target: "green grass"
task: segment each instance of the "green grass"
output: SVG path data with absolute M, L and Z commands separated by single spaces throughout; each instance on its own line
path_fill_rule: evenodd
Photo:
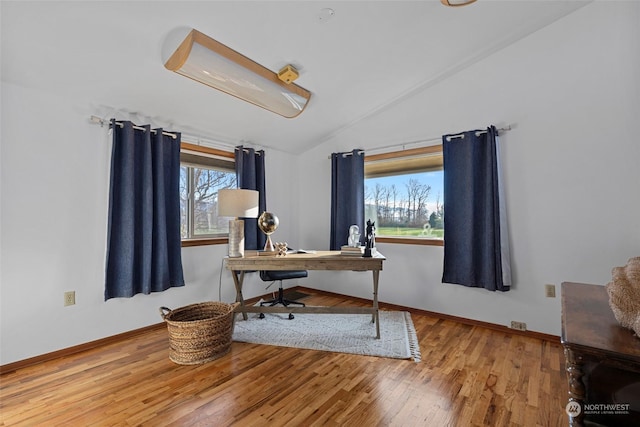
M 430 229 L 425 231 L 421 228 L 401 227 L 380 227 L 376 229 L 376 235 L 382 237 L 413 237 L 436 238 L 443 238 L 444 234 L 444 229 Z

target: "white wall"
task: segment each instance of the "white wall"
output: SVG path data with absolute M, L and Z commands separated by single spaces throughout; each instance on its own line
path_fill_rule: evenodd
M 328 247 L 330 182 L 330 163 L 326 156 L 333 151 L 377 147 L 471 129 L 512 124 L 514 130 L 504 133 L 501 140 L 515 284 L 509 292 L 501 293 L 441 283 L 443 248 L 378 243 L 379 249 L 387 258 L 380 280 L 380 300 L 388 302 L 508 326 L 511 320 L 525 321 L 530 330 L 560 335 L 560 282 L 573 281 L 602 284 L 609 282 L 611 269 L 640 254 L 640 142 L 636 128 L 640 111 L 640 2 L 595 2 L 439 83 L 354 126 L 300 157 L 305 169 L 300 216 L 316 226 L 302 229 L 302 242 L 307 247 Z M 355 283 L 345 274 L 313 272 L 310 280 L 316 288 L 363 297 L 371 295 L 371 278 L 363 273 Z M 558 299 L 544 298 L 546 284 L 557 284 Z
M 640 27 L 640 4 L 633 2 L 596 2 L 442 82 L 348 129 L 337 137 L 296 158 L 273 149 L 266 152 L 268 206 L 282 221 L 273 238 L 296 247 L 324 249 L 329 245 L 330 164 L 327 155 L 333 151 L 374 147 L 496 124 L 514 124 L 514 129 L 503 136 L 503 154 L 516 283 L 509 293 L 496 293 L 441 283 L 442 248 L 382 244 L 378 247 L 388 258 L 381 276 L 380 299 L 388 302 L 500 324 L 515 320 L 525 321 L 531 330 L 559 335 L 560 301 L 543 297 L 543 284 L 569 281 L 607 283 L 611 268 L 640 253 L 640 191 L 639 144 L 633 132 L 640 113 Z M 88 123 L 88 117 L 97 112 L 92 100 L 63 98 L 45 92 L 2 83 L 1 109 L 0 364 L 5 364 L 160 322 L 159 306 L 176 307 L 205 300 L 217 300 L 220 283 L 223 301 L 233 301 L 234 291 L 230 274 L 220 269 L 227 245 L 182 249 L 186 286 L 147 296 L 103 301 L 104 263 L 109 159 L 107 130 Z M 370 297 L 372 280 L 368 273 L 313 272 L 300 284 L 352 295 Z M 265 284 L 251 276 L 245 286 L 245 297 L 263 294 Z M 63 292 L 76 290 L 77 305 L 63 307 Z
M 5 364 L 161 322 L 159 306 L 174 308 L 196 302 L 218 299 L 220 289 L 223 301 L 231 302 L 236 298 L 232 278 L 226 269 L 221 272 L 222 260 L 227 252 L 227 245 L 183 248 L 183 264 L 186 286 L 155 294 L 104 301 L 104 268 L 107 222 L 110 149 L 110 138 L 105 128 L 89 123 L 89 115 L 97 113 L 90 100 L 70 100 L 35 90 L 2 83 L 2 100 L 1 192 L 2 198 L 0 301 L 0 364 Z M 297 184 L 288 173 L 296 174 L 295 158 L 271 149 L 267 154 L 267 191 L 285 186 L 297 194 Z M 286 240 L 296 243 L 298 224 L 294 209 L 296 201 L 288 191 L 269 196 L 268 208 L 278 213 L 283 224 L 274 234 L 274 240 Z M 252 275 L 246 279 L 245 298 L 263 294 L 265 284 Z M 76 290 L 76 306 L 63 307 L 63 292 Z

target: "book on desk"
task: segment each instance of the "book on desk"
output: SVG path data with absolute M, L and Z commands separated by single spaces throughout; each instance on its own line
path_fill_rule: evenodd
M 365 251 L 365 246 L 357 246 L 355 247 L 351 246 L 345 245 L 341 247 L 340 254 L 346 256 L 354 256 L 361 257 L 364 255 Z M 372 255 L 375 255 L 375 248 L 372 248 Z
M 343 245 L 340 250 L 341 255 L 354 256 L 362 256 L 364 253 L 364 246 L 353 246 Z

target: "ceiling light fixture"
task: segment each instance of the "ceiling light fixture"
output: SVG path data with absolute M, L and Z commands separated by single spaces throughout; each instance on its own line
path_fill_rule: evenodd
M 221 43 L 194 29 L 182 29 L 174 30 L 167 38 L 163 47 L 163 61 L 165 68 L 258 106 L 288 118 L 296 117 L 305 109 L 311 96 L 309 91 L 293 83 L 286 83 L 277 74 Z M 294 72 L 297 78 L 297 71 L 290 65 L 283 68 Z M 293 77 L 293 73 L 288 73 L 289 78 Z M 185 38 L 185 30 L 188 31 Z
M 477 0 L 441 0 L 441 3 L 446 6 L 448 6 L 455 7 L 468 5 L 475 2 Z

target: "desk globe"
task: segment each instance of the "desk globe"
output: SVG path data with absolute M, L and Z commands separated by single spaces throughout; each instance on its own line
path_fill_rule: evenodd
M 265 252 L 274 252 L 275 250 L 270 236 L 277 228 L 279 224 L 279 220 L 277 216 L 272 213 L 264 211 L 258 219 L 258 226 L 262 232 L 264 232 L 267 236 L 267 240 L 264 249 Z

